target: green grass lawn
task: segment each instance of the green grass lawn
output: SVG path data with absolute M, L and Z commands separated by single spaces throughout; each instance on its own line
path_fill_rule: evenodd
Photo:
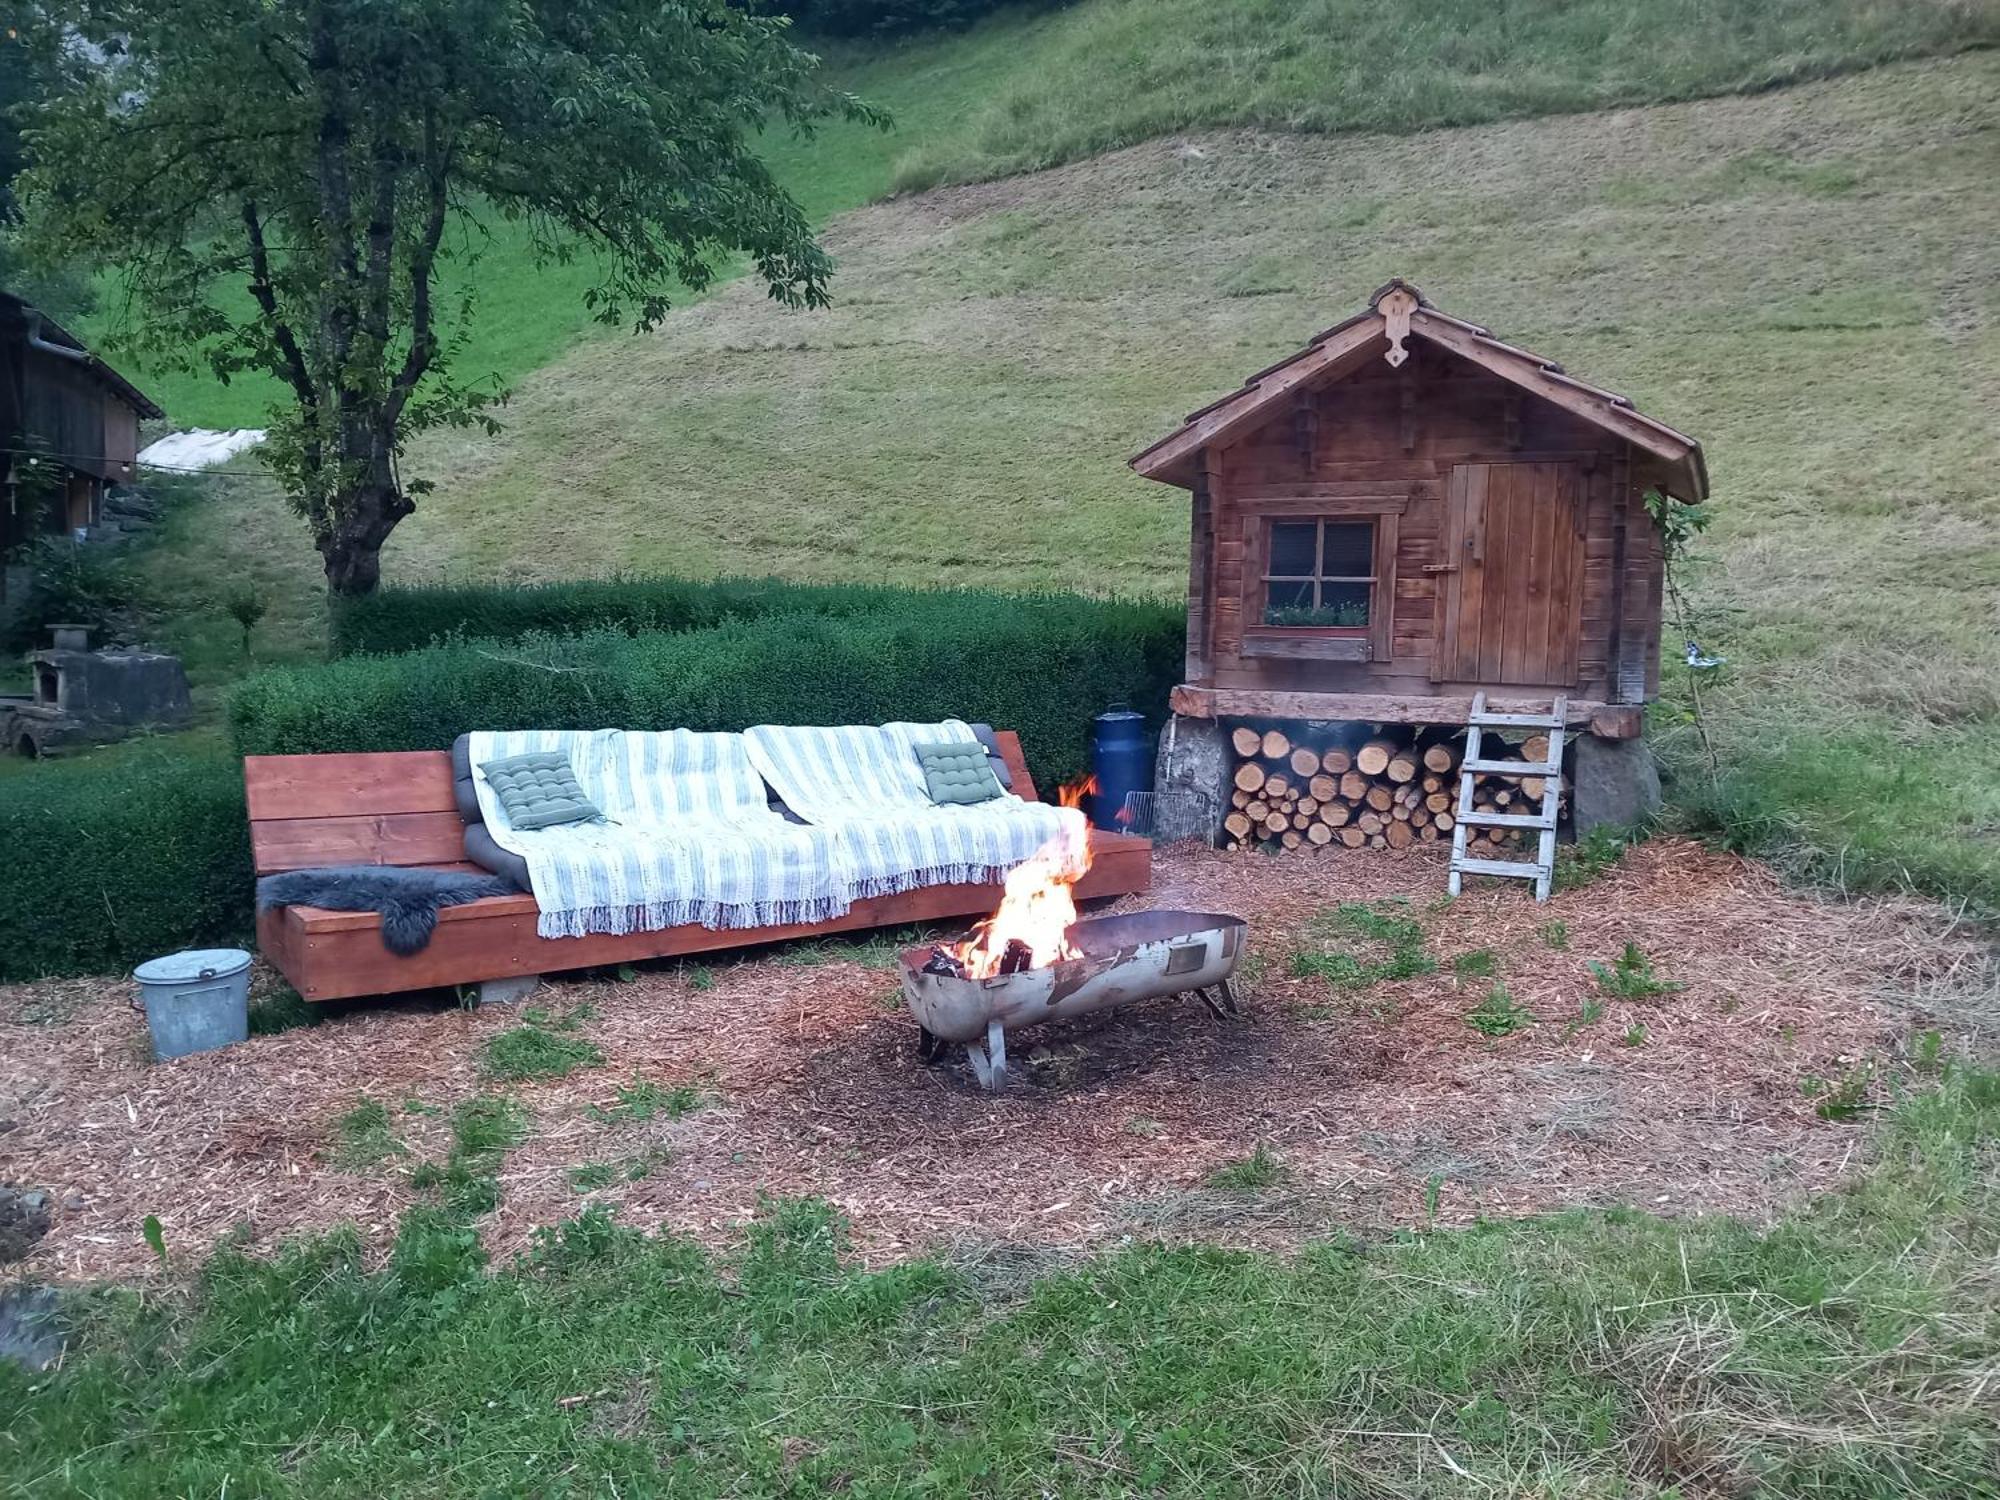
M 600 1209 L 546 1233 L 535 1255 L 487 1275 L 474 1229 L 495 1204 L 520 1115 L 504 1097 L 472 1100 L 455 1113 L 449 1161 L 390 1164 L 428 1185 L 385 1266 L 371 1267 L 341 1233 L 262 1259 L 229 1252 L 162 1291 L 102 1291 L 70 1302 L 76 1343 L 58 1372 L 36 1377 L 0 1362 L 0 1493 L 43 1496 L 418 1494 L 1004 1496 L 1233 1495 L 1674 1497 L 1746 1495 L 1963 1499 L 1995 1493 L 1989 1383 L 2000 1340 L 1989 1279 L 2000 1236 L 1990 1156 L 2000 1132 L 2000 1078 L 1956 1068 L 1896 1106 L 1874 1138 L 1865 1180 L 1763 1231 L 1719 1217 L 1671 1222 L 1624 1210 L 1357 1241 L 1339 1231 L 1295 1257 L 1152 1245 L 1066 1264 L 1015 1246 L 864 1273 L 842 1259 L 839 1221 L 820 1205 L 774 1200 L 731 1254 L 621 1229 Z M 342 1150 L 368 1146 L 368 1122 L 348 1121 Z

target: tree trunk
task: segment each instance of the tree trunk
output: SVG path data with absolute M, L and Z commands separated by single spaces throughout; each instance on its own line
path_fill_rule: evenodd
M 397 523 L 414 509 L 413 503 L 391 484 L 377 483 L 355 488 L 335 501 L 336 518 L 328 532 L 316 538 L 331 594 L 355 597 L 373 592 L 380 580 L 380 550 Z

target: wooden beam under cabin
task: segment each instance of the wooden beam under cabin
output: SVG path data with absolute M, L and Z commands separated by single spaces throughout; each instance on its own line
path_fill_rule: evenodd
M 1192 718 L 1261 718 L 1424 725 L 1463 725 L 1469 721 L 1471 696 L 1402 696 L 1210 687 L 1183 683 L 1172 690 L 1170 702 L 1173 712 Z M 1642 728 L 1642 709 L 1637 705 L 1610 704 L 1574 698 L 1569 701 L 1566 725 L 1609 739 L 1637 738 Z M 1550 694 L 1517 696 L 1488 693 L 1488 710 L 1500 713 L 1548 713 Z

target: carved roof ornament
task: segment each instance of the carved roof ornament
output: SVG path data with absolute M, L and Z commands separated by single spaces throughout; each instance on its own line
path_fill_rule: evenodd
M 1409 357 L 1405 344 L 1411 330 L 1410 317 L 1420 304 L 1418 295 L 1406 286 L 1395 283 L 1375 301 L 1375 310 L 1384 318 L 1384 331 L 1390 345 L 1384 356 L 1390 367 L 1401 367 Z

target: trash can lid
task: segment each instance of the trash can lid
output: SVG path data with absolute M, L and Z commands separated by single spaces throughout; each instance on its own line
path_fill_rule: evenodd
M 224 948 L 185 951 L 151 960 L 134 969 L 134 977 L 142 982 L 157 983 L 185 982 L 207 978 L 231 977 L 250 965 L 251 955 L 244 950 Z

